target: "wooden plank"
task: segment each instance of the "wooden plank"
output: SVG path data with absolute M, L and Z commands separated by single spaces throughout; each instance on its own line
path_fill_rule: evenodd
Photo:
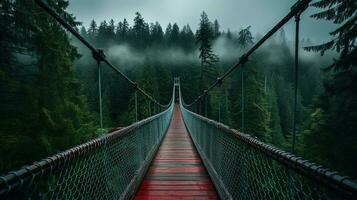
M 184 126 L 178 105 L 175 105 L 173 117 L 167 133 L 150 168 L 143 181 L 136 195 L 135 199 L 161 199 L 165 200 L 176 199 L 218 199 L 217 194 L 204 166 Z

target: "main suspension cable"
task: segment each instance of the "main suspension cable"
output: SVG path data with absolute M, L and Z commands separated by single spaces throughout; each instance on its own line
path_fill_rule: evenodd
M 38 6 L 39 6 L 51 16 L 67 30 L 72 33 L 75 37 L 89 49 L 91 50 L 94 59 L 98 62 L 104 62 L 121 76 L 132 85 L 135 89 L 141 93 L 152 102 L 157 105 L 164 108 L 168 107 L 168 105 L 164 105 L 160 103 L 150 95 L 144 90 L 138 86 L 138 84 L 132 80 L 122 72 L 108 60 L 106 58 L 104 54 L 101 50 L 97 49 L 80 35 L 75 29 L 64 20 L 48 5 L 44 2 L 41 0 L 35 0 Z
M 202 98 L 208 94 L 211 90 L 217 86 L 222 84 L 225 79 L 226 78 L 237 68 L 242 65 L 246 63 L 251 55 L 263 44 L 274 34 L 292 18 L 297 15 L 300 14 L 308 8 L 309 4 L 312 0 L 298 0 L 291 8 L 290 12 L 280 21 L 265 35 L 249 50 L 244 54 L 241 56 L 237 64 L 236 64 L 228 70 L 220 77 L 218 77 L 216 81 L 201 93 L 192 103 L 186 105 L 189 107 L 193 105 L 199 101 Z

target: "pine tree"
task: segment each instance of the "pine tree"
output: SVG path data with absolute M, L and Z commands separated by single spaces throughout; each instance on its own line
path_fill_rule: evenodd
M 216 78 L 218 74 L 217 71 L 215 64 L 219 61 L 218 56 L 213 53 L 211 45 L 212 45 L 213 35 L 212 30 L 210 24 L 211 24 L 206 13 L 204 11 L 201 15 L 201 17 L 199 27 L 196 34 L 196 42 L 199 43 L 200 47 L 199 48 L 200 52 L 199 57 L 201 60 L 201 81 L 203 81 L 205 75 L 211 78 Z
M 156 24 L 152 23 L 151 25 L 150 32 L 151 38 L 151 42 L 152 40 L 153 44 L 157 44 L 158 45 L 162 43 L 164 39 L 164 35 L 161 25 L 157 22 L 154 23 Z
M 136 12 L 135 14 L 133 30 L 134 37 L 134 41 L 133 41 L 137 48 L 138 47 L 144 47 L 147 42 L 149 38 L 150 31 L 149 30 L 149 25 L 146 23 L 145 22 L 143 18 L 139 12 Z
M 114 20 L 112 18 L 109 22 L 108 31 L 107 29 L 108 33 L 107 32 L 108 36 L 108 39 L 114 41 L 115 39 L 115 29 L 116 29 Z
M 105 48 L 110 42 L 107 40 L 109 35 L 108 33 L 109 33 L 108 29 L 108 24 L 106 20 L 102 21 L 104 22 L 101 22 L 98 28 L 98 32 L 97 41 L 99 44 L 104 46 Z
M 166 28 L 165 33 L 165 39 L 167 43 L 170 41 L 172 30 L 172 26 L 170 22 Z
M 219 37 L 221 34 L 220 30 L 220 26 L 217 19 L 214 21 L 213 30 L 213 36 L 215 39 Z
M 170 36 L 170 43 L 174 45 L 178 45 L 179 39 L 180 30 L 177 24 L 175 22 L 173 26 L 172 25 L 172 30 Z
M 252 26 L 248 26 L 247 28 L 243 29 L 238 33 L 238 37 L 237 41 L 239 45 L 240 45 L 242 49 L 246 50 L 248 48 L 253 45 L 254 41 L 253 43 L 253 37 L 250 31 L 250 27 Z
M 97 36 L 98 32 L 97 23 L 96 24 L 95 20 L 92 20 L 90 24 L 90 27 L 88 29 L 88 35 L 91 40 L 95 40 Z
M 317 46 L 306 47 L 305 50 L 321 52 L 322 56 L 328 50 L 336 50 L 340 55 L 338 59 L 330 66 L 324 69 L 328 76 L 324 86 L 325 90 L 319 97 L 316 104 L 315 110 L 312 115 L 312 122 L 310 125 L 310 130 L 306 130 L 305 134 L 306 149 L 310 149 L 305 153 L 311 158 L 317 160 L 334 168 L 343 171 L 356 178 L 357 176 L 357 162 L 356 158 L 357 150 L 356 148 L 357 144 L 357 123 L 357 58 L 356 38 L 357 34 L 357 1 L 351 0 L 342 1 L 338 0 L 319 0 L 311 5 L 325 10 L 311 16 L 319 20 L 327 20 L 340 25 L 337 29 L 331 32 L 332 39 L 330 41 Z
M 2 55 L 12 54 L 21 49 L 21 53 L 26 53 L 35 63 L 30 65 L 28 70 L 18 65 L 16 70 L 23 71 L 21 76 L 13 76 L 7 73 L 6 77 L 16 81 L 16 88 L 7 88 L 12 90 L 12 94 L 16 94 L 18 101 L 12 103 L 16 108 L 9 113 L 18 113 L 7 119 L 16 124 L 7 124 L 6 129 L 0 129 L 0 138 L 9 138 L 1 141 L 0 154 L 9 156 L 0 160 L 0 170 L 16 167 L 50 155 L 85 141 L 92 137 L 95 133 L 92 123 L 91 115 L 88 111 L 85 98 L 82 94 L 81 86 L 74 73 L 74 62 L 79 56 L 75 47 L 71 45 L 69 37 L 63 28 L 31 1 L 12 1 L 11 10 L 16 13 L 16 18 L 8 18 L 8 23 L 12 25 L 5 28 L 15 27 L 16 34 L 11 37 L 16 39 L 12 44 L 13 49 Z M 71 26 L 75 27 L 80 24 L 75 21 L 74 17 L 65 11 L 68 5 L 68 1 L 62 0 L 47 1 Z M 13 60 L 12 67 L 20 63 L 21 59 Z M 19 148 L 27 148 L 26 152 L 18 152 Z M 0 60 L 0 72 L 3 71 L 2 60 Z M 4 121 L 0 118 L 0 123 L 2 126 Z M 0 97 L 1 106 L 4 100 Z M 0 83 L 0 92 L 3 87 Z M 13 75 L 19 72 L 13 71 Z
M 187 23 L 182 29 L 180 35 L 181 40 L 180 43 L 184 50 L 188 51 L 192 51 L 195 47 L 195 38 L 194 34 L 191 29 L 189 25 Z
M 230 29 L 228 29 L 226 34 L 226 38 L 229 40 L 232 40 L 233 39 L 233 35 Z
M 88 38 L 87 31 L 85 27 L 83 25 L 80 30 L 80 35 L 86 38 Z
M 243 65 L 240 70 L 233 74 L 233 79 L 230 91 L 233 95 L 231 96 L 232 116 L 232 122 L 234 127 L 238 128 L 244 132 L 254 135 L 259 139 L 266 142 L 272 142 L 271 131 L 269 126 L 270 120 L 270 114 L 268 108 L 268 103 L 267 96 L 264 91 L 262 80 L 264 78 L 254 62 Z M 245 52 L 253 42 L 253 38 L 248 26 L 248 28 L 244 29 L 239 32 L 237 41 L 240 48 Z M 254 56 L 252 60 L 257 59 Z
M 126 19 L 124 18 L 123 22 L 119 22 L 117 26 L 115 34 L 116 36 L 117 41 L 122 42 L 129 42 L 127 41 L 128 39 L 129 29 L 129 25 Z

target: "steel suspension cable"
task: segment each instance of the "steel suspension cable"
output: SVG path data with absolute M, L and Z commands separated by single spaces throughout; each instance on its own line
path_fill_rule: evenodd
M 302 13 L 298 13 L 295 17 L 295 22 L 296 28 L 295 37 L 295 69 L 294 96 L 293 115 L 292 137 L 292 153 L 296 152 L 295 151 L 296 135 L 296 131 L 297 105 L 298 88 L 299 62 L 299 32 L 300 14 Z
M 241 56 L 237 64 L 236 64 L 228 70 L 220 77 L 218 77 L 216 81 L 205 90 L 191 103 L 186 105 L 189 107 L 196 103 L 209 92 L 214 88 L 219 85 L 221 85 L 225 78 L 226 78 L 237 68 L 247 62 L 250 56 L 259 48 L 274 34 L 293 17 L 301 13 L 308 8 L 309 4 L 312 0 L 299 0 L 292 6 L 290 12 L 280 21 L 265 35 L 249 50 L 244 54 Z
M 67 30 L 72 34 L 91 51 L 94 59 L 98 62 L 103 62 L 105 63 L 111 68 L 115 71 L 128 82 L 138 91 L 141 93 L 152 102 L 157 105 L 164 108 L 168 107 L 169 103 L 168 105 L 164 105 L 160 103 L 150 95 L 144 90 L 143 89 L 139 87 L 137 83 L 133 81 L 108 60 L 106 59 L 105 55 L 102 51 L 97 49 L 80 35 L 73 27 L 60 17 L 60 15 L 55 12 L 51 7 L 41 0 L 35 0 L 35 1 L 39 7 L 40 7 L 56 20 L 59 23 Z
M 101 72 L 101 66 L 99 60 L 98 63 L 98 86 L 99 102 L 99 110 L 100 120 L 99 118 L 100 122 L 100 133 L 103 134 L 103 114 L 102 97 L 102 89 Z

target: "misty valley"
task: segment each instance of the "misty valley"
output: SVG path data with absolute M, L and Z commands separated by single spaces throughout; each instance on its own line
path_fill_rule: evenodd
M 183 125 L 171 125 L 186 128 L 200 157 L 214 135 L 210 136 L 200 150 L 201 136 L 195 136 L 195 128 L 187 119 L 204 121 L 207 117 L 212 126 L 234 129 L 250 138 L 284 151 L 335 170 L 356 180 L 357 176 L 357 88 L 356 11 L 357 5 L 356 1 L 319 0 L 309 4 L 321 10 L 311 16 L 314 20 L 325 21 L 332 20 L 338 27 L 329 35 L 332 39 L 323 43 L 307 37 L 295 38 L 296 34 L 289 34 L 285 31 L 293 26 L 281 27 L 245 60 L 247 53 L 264 38 L 266 33 L 253 31 L 255 25 L 243 26 L 239 24 L 224 30 L 219 20 L 208 12 L 197 12 L 198 28 L 191 28 L 192 24 L 180 26 L 174 21 L 163 27 L 159 21 L 149 21 L 139 11 L 123 19 L 93 20 L 88 24 L 83 24 L 68 9 L 72 1 L 62 0 L 47 0 L 45 5 L 39 8 L 38 1 L 2 0 L 0 6 L 0 172 L 3 174 L 93 140 L 104 137 L 129 127 L 142 126 L 159 116 L 166 120 L 171 119 L 162 113 L 172 109 L 172 123 L 180 123 L 181 115 L 175 113 L 181 107 Z M 86 41 L 97 49 L 91 50 L 47 11 L 45 6 L 49 7 Z M 117 151 L 134 152 L 138 140 L 128 139 L 115 147 Z M 128 166 L 128 173 L 134 173 L 135 162 L 120 158 L 120 162 Z M 223 148 L 219 157 L 233 163 L 235 159 L 226 158 L 228 150 Z M 210 151 L 202 160 L 205 168 L 213 155 Z M 105 59 L 110 61 L 124 76 L 106 65 Z M 215 178 L 211 178 L 221 199 L 223 193 L 216 185 Z M 264 161 L 253 162 L 251 168 L 257 169 Z M 263 188 L 273 192 L 275 185 L 266 184 Z M 168 137 L 176 137 L 171 131 L 168 120 L 167 125 Z M 304 199 L 300 193 L 293 197 L 284 196 L 288 199 Z M 94 179 L 101 172 L 96 170 L 96 174 L 88 175 L 87 179 Z M 161 127 L 160 131 L 167 130 L 156 123 L 149 130 Z M 266 161 L 271 168 L 278 166 L 274 161 Z M 98 157 L 116 159 L 110 153 Z M 267 180 L 274 179 L 269 175 L 259 174 Z M 204 132 L 210 133 L 209 125 L 204 125 Z M 116 187 L 113 180 L 107 187 L 112 189 Z M 238 143 L 228 143 L 228 135 L 223 141 L 232 146 Z M 308 186 L 314 185 L 294 177 Z M 123 170 L 118 166 L 113 166 L 113 170 Z M 125 175 L 117 179 L 124 182 Z M 249 199 L 247 194 L 239 199 Z M 264 194 L 263 189 L 255 193 Z M 235 69 L 226 76 L 229 69 Z M 112 199 L 107 196 L 99 199 Z M 208 174 L 212 176 L 209 166 Z

